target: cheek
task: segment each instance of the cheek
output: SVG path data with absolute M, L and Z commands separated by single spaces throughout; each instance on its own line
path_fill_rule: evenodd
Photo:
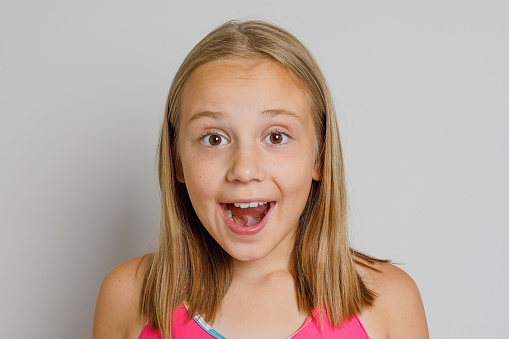
M 274 165 L 275 172 L 278 178 L 278 185 L 282 191 L 286 194 L 287 199 L 295 200 L 296 202 L 304 200 L 304 203 L 307 199 L 312 181 L 312 173 L 314 162 L 312 152 L 308 152 L 299 156 L 282 158 Z
M 311 175 L 305 171 L 301 171 L 300 173 L 293 175 L 286 175 L 285 180 L 281 185 L 281 189 L 285 191 L 287 198 L 293 201 L 298 204 L 304 203 L 306 201 L 311 187 L 312 181 Z M 303 176 L 304 172 L 307 174 Z
M 215 187 L 216 187 L 218 175 L 214 170 L 215 166 L 214 162 L 207 162 L 206 165 L 198 161 L 191 161 L 188 163 L 183 165 L 183 169 L 186 186 L 193 206 L 202 206 L 209 199 L 215 195 L 216 191 Z

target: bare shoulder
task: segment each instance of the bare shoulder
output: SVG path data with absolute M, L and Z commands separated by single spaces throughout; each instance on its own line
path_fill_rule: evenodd
M 147 255 L 125 261 L 113 268 L 106 276 L 103 281 L 99 291 L 94 317 L 93 334 L 93 339 L 112 338 L 137 338 L 139 335 L 144 324 L 144 320 L 140 312 L 140 300 L 143 284 L 144 275 L 147 265 L 148 259 Z
M 377 270 L 374 270 L 359 266 L 358 271 L 365 284 L 371 290 L 377 295 L 374 306 L 364 311 L 359 317 L 371 338 L 389 338 L 393 339 L 404 338 L 408 338 L 425 339 L 429 338 L 426 319 L 423 305 L 419 291 L 415 282 L 408 274 L 401 269 L 389 263 L 375 263 L 371 265 Z

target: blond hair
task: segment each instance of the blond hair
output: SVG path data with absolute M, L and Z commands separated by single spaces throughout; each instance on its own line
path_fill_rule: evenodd
M 177 181 L 176 172 L 179 165 L 177 150 L 180 109 L 184 85 L 194 69 L 209 62 L 236 59 L 267 59 L 277 61 L 302 85 L 308 95 L 313 112 L 317 139 L 317 160 L 320 164 L 321 181 L 313 181 L 307 202 L 299 221 L 289 267 L 295 283 L 298 306 L 300 310 L 309 313 L 316 307 L 325 315 L 332 326 L 339 327 L 343 320 L 373 304 L 375 296 L 364 284 L 354 267 L 358 257 L 372 263 L 371 259 L 349 249 L 346 216 L 347 205 L 345 180 L 338 126 L 331 96 L 326 81 L 312 55 L 296 38 L 284 30 L 268 23 L 257 21 L 242 22 L 230 21 L 217 28 L 200 41 L 187 56 L 176 74 L 169 93 L 159 146 L 159 178 L 161 194 L 161 221 L 158 247 L 151 257 L 146 273 L 142 294 L 141 311 L 160 332 L 163 338 L 169 338 L 171 333 L 170 322 L 174 309 L 185 302 L 191 315 L 199 314 L 209 321 L 214 319 L 231 282 L 233 269 L 231 258 L 207 232 L 196 215 L 189 199 L 185 185 Z

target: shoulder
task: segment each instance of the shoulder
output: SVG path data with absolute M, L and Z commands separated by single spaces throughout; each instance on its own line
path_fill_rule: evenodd
M 99 292 L 94 316 L 93 335 L 93 339 L 112 338 L 137 338 L 144 324 L 144 320 L 140 312 L 140 298 L 142 291 L 144 276 L 149 256 L 147 255 L 128 260 L 118 265 L 107 274 L 102 283 Z
M 376 270 L 362 267 L 358 267 L 358 271 L 364 282 L 377 296 L 374 305 L 370 308 L 363 311 L 359 317 L 369 335 L 374 338 L 424 338 L 429 338 L 425 314 L 423 305 L 419 291 L 415 282 L 408 274 L 401 269 L 391 264 L 382 262 L 371 264 Z

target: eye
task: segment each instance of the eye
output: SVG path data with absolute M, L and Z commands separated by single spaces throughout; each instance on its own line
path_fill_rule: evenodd
M 210 135 L 205 135 L 201 140 L 202 143 L 208 146 L 218 146 L 225 145 L 227 142 L 226 138 L 218 134 L 208 134 Z
M 264 141 L 270 144 L 277 145 L 279 145 L 287 142 L 289 138 L 288 135 L 280 131 L 275 131 L 266 136 L 264 140 Z

